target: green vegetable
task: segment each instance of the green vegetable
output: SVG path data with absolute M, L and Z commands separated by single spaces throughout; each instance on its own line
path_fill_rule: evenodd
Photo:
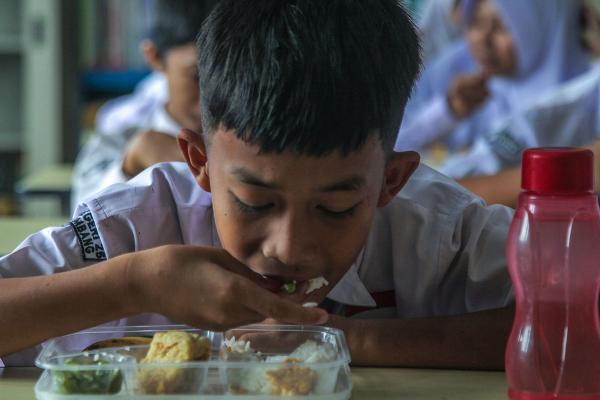
M 120 391 L 123 379 L 122 374 L 118 368 L 105 370 L 101 369 L 93 370 L 81 370 L 77 371 L 57 370 L 53 371 L 53 379 L 56 392 L 66 394 L 114 394 Z M 96 354 L 92 356 L 83 356 L 66 359 L 63 365 L 75 366 L 112 364 L 114 361 Z
M 296 291 L 297 287 L 296 286 L 297 283 L 294 279 L 294 281 L 286 283 L 282 285 L 282 290 L 290 294 L 292 294 Z

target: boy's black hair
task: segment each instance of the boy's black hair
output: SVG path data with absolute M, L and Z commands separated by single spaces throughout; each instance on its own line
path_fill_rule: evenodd
M 214 7 L 218 2 L 218 0 L 154 0 L 154 21 L 151 28 L 150 34 L 150 38 L 155 45 L 159 56 L 163 57 L 167 51 L 174 47 L 194 43 L 199 32 L 201 24 L 208 16 Z
M 220 127 L 234 131 L 237 137 L 249 143 L 258 145 L 263 153 L 289 151 L 305 155 L 320 156 L 338 150 L 346 154 L 361 147 L 372 133 L 378 135 L 387 154 L 393 148 L 405 106 L 420 67 L 419 42 L 413 22 L 398 0 L 223 0 L 205 21 L 198 39 L 201 106 L 201 118 L 205 134 L 209 135 Z

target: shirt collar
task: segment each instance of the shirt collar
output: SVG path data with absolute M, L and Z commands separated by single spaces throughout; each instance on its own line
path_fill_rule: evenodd
M 367 307 L 375 307 L 377 304 L 361 280 L 358 273 L 358 269 L 363 259 L 364 253 L 364 249 L 362 250 L 355 262 L 342 278 L 329 293 L 327 297 L 328 298 L 336 302 L 347 305 Z

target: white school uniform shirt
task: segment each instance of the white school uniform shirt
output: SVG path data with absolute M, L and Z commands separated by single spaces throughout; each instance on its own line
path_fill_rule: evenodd
M 505 242 L 513 210 L 499 205 L 486 207 L 482 201 L 450 179 L 422 164 L 400 193 L 388 206 L 377 210 L 369 236 L 359 257 L 328 295 L 330 310 L 347 316 L 401 318 L 449 315 L 503 307 L 512 302 L 511 285 L 505 264 Z M 71 223 L 61 227 L 48 228 L 30 236 L 10 254 L 0 259 L 0 278 L 22 277 L 51 274 L 84 267 L 122 254 L 169 244 L 182 244 L 221 247 L 214 220 L 211 195 L 200 188 L 183 162 L 157 164 L 126 183 L 114 185 L 79 206 Z M 109 323 L 122 325 L 167 323 L 166 318 L 157 315 L 145 314 Z M 31 364 L 40 346 L 2 358 L 5 364 L 16 365 Z M 82 343 L 82 348 L 91 343 Z
M 425 64 L 434 59 L 450 44 L 456 41 L 461 36 L 461 31 L 460 27 L 454 25 L 451 19 L 451 15 L 455 0 L 430 0 L 425 2 L 421 15 L 419 16 L 417 25 L 421 35 L 422 49 L 422 57 Z
M 511 116 L 503 121 L 476 141 L 474 145 L 467 153 L 450 156 L 438 169 L 447 175 L 457 178 L 472 176 L 495 174 L 505 169 L 520 165 L 522 151 L 529 147 L 547 147 L 582 146 L 589 145 L 600 137 L 600 61 L 591 70 L 543 96 L 524 111 Z
M 485 103 L 469 116 L 460 120 L 454 117 L 447 104 L 447 93 L 454 78 L 459 74 L 469 74 L 477 71 L 478 67 L 469 52 L 468 47 L 464 41 L 451 47 L 424 71 L 407 105 L 404 119 L 396 141 L 396 150 L 419 150 L 437 141 L 441 142 L 452 151 L 471 145 L 481 135 L 489 131 L 494 124 L 515 112 L 525 108 L 542 94 L 583 73 L 589 69 L 589 59 L 581 45 L 579 23 L 579 2 L 575 0 L 492 0 L 515 43 L 517 65 L 515 73 L 509 77 L 494 76 L 488 81 L 489 97 Z M 470 20 L 475 2 L 467 1 L 463 9 L 464 19 Z
M 129 142 L 137 134 L 144 131 L 152 130 L 176 137 L 181 127 L 168 113 L 165 107 L 168 100 L 168 87 L 166 78 L 162 73 L 154 72 L 138 84 L 133 94 L 121 97 L 110 101 L 101 108 L 96 119 L 96 129 L 95 133 L 80 151 L 75 164 L 72 186 L 71 204 L 75 206 L 88 197 L 115 183 L 125 182 L 128 178 L 124 174 L 122 170 L 123 158 Z

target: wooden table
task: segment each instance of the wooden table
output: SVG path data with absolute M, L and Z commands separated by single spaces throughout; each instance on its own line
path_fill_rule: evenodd
M 67 218 L 62 218 L 58 217 L 54 218 L 34 218 L 12 217 L 0 217 L 0 256 L 4 255 L 9 253 L 29 235 L 49 226 L 61 226 L 68 222 Z
M 69 215 L 70 211 L 70 196 L 72 183 L 73 167 L 71 164 L 58 164 L 47 167 L 27 176 L 17 183 L 15 189 L 16 193 L 24 199 L 31 197 L 46 196 L 57 197 L 61 203 L 61 208 L 63 215 Z
M 404 400 L 507 400 L 505 377 L 503 373 L 495 372 L 432 370 L 423 370 L 391 368 L 387 369 L 375 368 L 352 368 L 354 390 L 352 400 L 382 400 L 387 399 Z M 13 368 L 0 368 L 0 400 L 26 400 L 34 399 L 33 387 L 41 371 L 35 368 Z

